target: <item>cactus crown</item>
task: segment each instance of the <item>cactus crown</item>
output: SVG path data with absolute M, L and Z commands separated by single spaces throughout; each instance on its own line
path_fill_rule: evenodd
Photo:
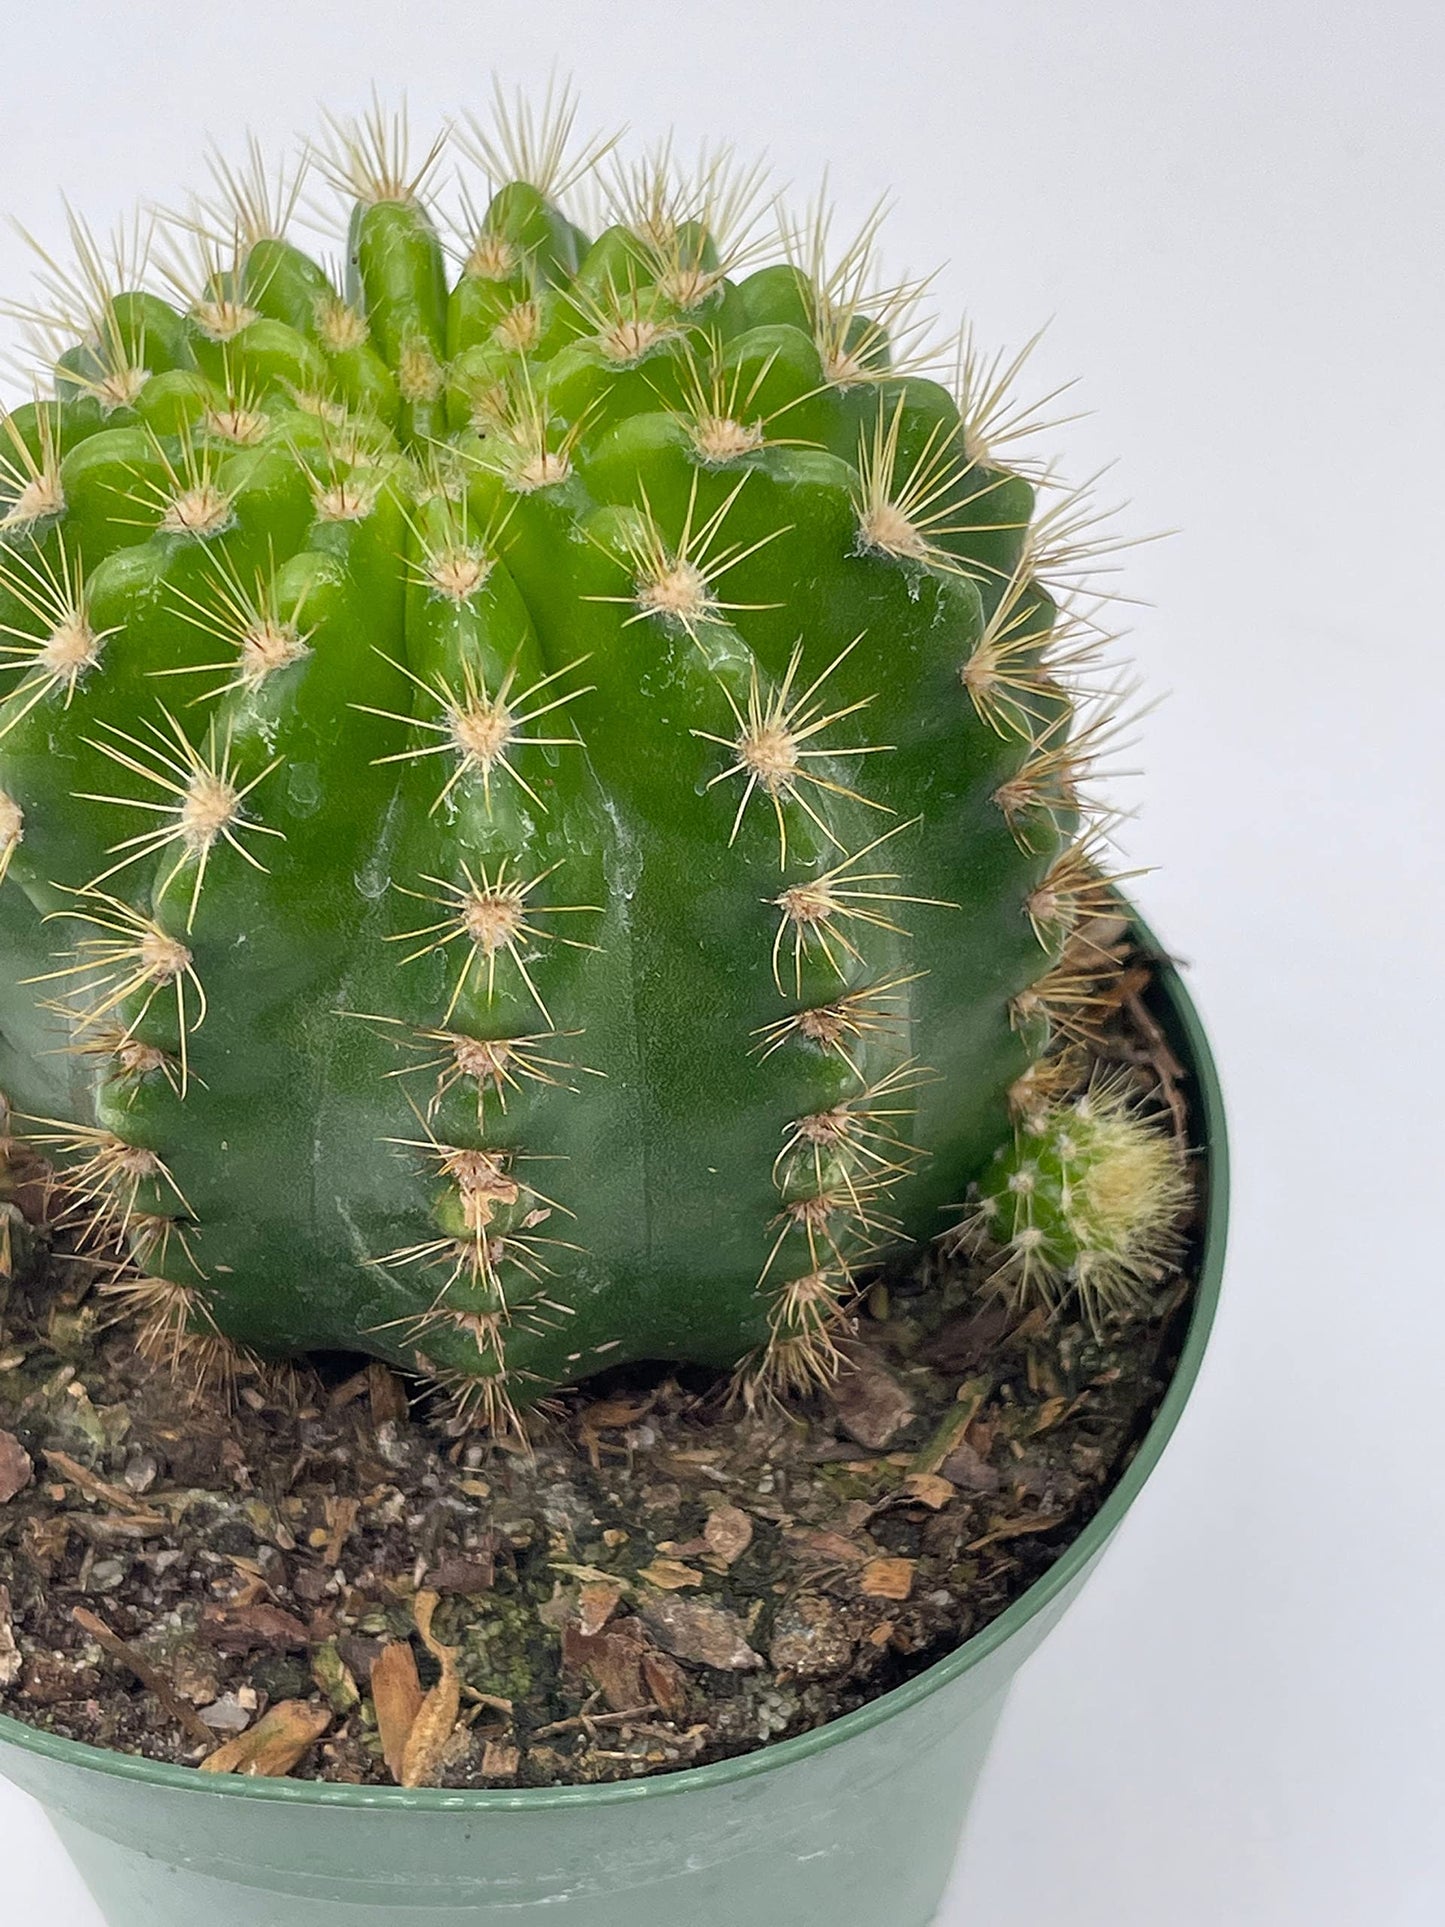
M 127 1255 L 115 1289 L 139 1315 L 146 1349 L 176 1362 L 359 1346 L 451 1386 L 461 1413 L 503 1425 L 549 1389 L 633 1357 L 739 1364 L 750 1388 L 803 1388 L 836 1367 L 859 1265 L 901 1236 L 931 1235 L 1025 1109 L 1075 1202 L 1039 1221 L 1053 1268 L 1107 1301 L 1176 1203 L 1145 1128 L 1112 1098 L 1063 1153 L 1057 1124 L 1033 1118 L 1038 1061 L 1087 1027 L 1102 968 L 1079 938 L 1111 896 L 1086 780 L 1114 727 L 1101 630 L 1078 596 L 1092 549 L 1078 497 L 1038 512 L 1009 363 L 931 347 L 919 283 L 879 282 L 875 218 L 841 247 L 825 210 L 779 217 L 756 170 L 577 141 L 566 94 L 455 133 L 476 177 L 444 219 L 437 190 L 448 142 L 413 148 L 403 118 L 337 123 L 300 168 L 272 176 L 254 148 L 184 215 L 101 248 L 77 221 L 73 270 L 46 259 L 29 323 L 54 392 L 4 416 L 0 470 L 0 951 L 0 1081 L 64 1176 L 87 1240 Z M 288 237 L 301 197 L 320 185 L 348 201 L 345 274 L 335 276 Z M 1150 1166 L 1145 1231 L 1109 1172 Z

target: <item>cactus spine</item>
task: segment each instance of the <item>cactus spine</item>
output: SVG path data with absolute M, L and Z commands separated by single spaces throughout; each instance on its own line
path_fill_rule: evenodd
M 79 227 L 76 272 L 49 268 L 39 325 L 55 393 L 4 418 L 0 660 L 13 673 L 0 713 L 0 1076 L 31 1142 L 59 1164 L 92 1243 L 122 1249 L 146 1347 L 175 1361 L 359 1347 L 451 1386 L 461 1412 L 501 1426 L 550 1389 L 635 1357 L 739 1365 L 751 1387 L 804 1388 L 835 1367 L 860 1263 L 900 1238 L 932 1235 L 1011 1128 L 1010 1093 L 1071 1026 L 1064 944 L 1109 892 L 1078 786 L 1097 739 L 1080 721 L 1099 640 L 1062 595 L 1084 554 L 1072 507 L 1034 516 L 1035 488 L 1005 457 L 1019 425 L 995 369 L 964 356 L 958 393 L 931 375 L 913 287 L 875 288 L 870 233 L 837 253 L 824 216 L 786 222 L 767 262 L 758 177 L 661 155 L 625 168 L 599 143 L 569 159 L 570 103 L 458 137 L 490 188 L 460 213 L 451 274 L 431 192 L 443 145 L 412 165 L 402 129 L 377 114 L 310 161 L 352 203 L 341 283 L 286 237 L 300 179 L 268 180 L 255 155 L 176 229 L 164 300 L 137 259 L 110 264 Z M 593 239 L 563 209 L 583 173 L 605 212 Z

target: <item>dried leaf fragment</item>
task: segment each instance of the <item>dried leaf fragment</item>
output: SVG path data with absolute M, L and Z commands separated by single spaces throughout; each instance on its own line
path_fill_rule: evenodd
M 331 1709 L 292 1699 L 275 1705 L 252 1729 L 218 1748 L 199 1764 L 201 1772 L 237 1774 L 254 1777 L 278 1778 L 287 1776 L 332 1723 Z
M 440 1644 L 432 1635 L 432 1619 L 439 1601 L 436 1592 L 418 1592 L 413 1608 L 418 1630 L 428 1650 L 441 1666 L 441 1676 L 422 1701 L 403 1750 L 399 1780 L 403 1787 L 417 1787 L 434 1783 L 459 1717 L 461 1687 L 456 1665 L 456 1650 Z
M 908 1475 L 903 1483 L 905 1491 L 931 1510 L 939 1511 L 956 1496 L 956 1488 L 949 1479 L 934 1473 L 914 1472 Z
M 618 1583 L 603 1581 L 593 1581 L 582 1584 L 578 1598 L 577 1624 L 582 1635 L 589 1638 L 601 1631 L 615 1611 L 622 1598 L 622 1586 Z
M 859 1576 L 860 1589 L 865 1596 L 904 1601 L 911 1593 L 917 1561 L 899 1557 L 880 1557 L 871 1560 L 864 1566 Z
M 460 1686 L 455 1670 L 442 1678 L 427 1694 L 413 1724 L 402 1755 L 399 1784 L 407 1789 L 434 1784 L 455 1730 L 460 1708 Z
M 640 1569 L 638 1576 L 661 1590 L 672 1591 L 702 1584 L 703 1573 L 671 1557 L 660 1557 L 647 1566 Z
M 386 1767 L 395 1781 L 400 1782 L 405 1747 L 423 1700 L 423 1694 L 411 1645 L 408 1641 L 400 1640 L 387 1644 L 371 1666 L 369 1680 Z

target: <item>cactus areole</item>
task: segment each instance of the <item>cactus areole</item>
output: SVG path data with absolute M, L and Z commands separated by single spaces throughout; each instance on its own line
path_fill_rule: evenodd
M 221 193 L 171 230 L 168 264 L 109 258 L 78 228 L 78 268 L 45 272 L 46 390 L 5 417 L 0 484 L 0 1074 L 9 1130 L 53 1160 L 89 1246 L 126 1260 L 112 1286 L 153 1355 L 199 1371 L 230 1356 L 359 1348 L 449 1387 L 460 1413 L 500 1426 L 554 1388 L 637 1358 L 737 1367 L 747 1387 L 793 1392 L 835 1369 L 862 1265 L 896 1243 L 937 1236 L 1020 1122 L 1038 1114 L 1091 979 L 1068 942 L 1108 895 L 1078 781 L 1098 736 L 1095 633 L 1067 595 L 1082 563 L 1076 500 L 1044 508 L 1010 456 L 1021 421 L 992 367 L 965 351 L 951 384 L 930 373 L 912 286 L 877 289 L 864 242 L 834 251 L 826 215 L 763 222 L 755 177 L 584 153 L 569 163 L 560 125 L 461 138 L 487 185 L 447 227 L 436 210 L 436 150 L 410 168 L 398 130 L 376 119 L 310 163 L 351 201 L 343 277 L 286 237 L 299 183 L 221 168 Z M 1075 1261 L 1066 1200 L 1048 1219 L 1055 1280 Z M 593 233 L 562 211 L 589 167 Z

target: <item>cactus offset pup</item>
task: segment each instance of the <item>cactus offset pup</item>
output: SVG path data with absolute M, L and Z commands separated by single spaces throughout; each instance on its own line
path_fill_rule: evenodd
M 622 165 L 603 143 L 568 157 L 569 103 L 540 125 L 522 111 L 456 139 L 486 187 L 442 227 L 433 188 L 442 146 L 412 167 L 400 125 L 342 127 L 306 167 L 352 203 L 341 277 L 286 238 L 301 181 L 218 167 L 218 195 L 113 260 L 77 225 L 77 267 L 47 265 L 34 324 L 48 392 L 4 417 L 0 476 L 0 1054 L 8 1131 L 49 1158 L 87 1248 L 124 1260 L 110 1289 L 138 1314 L 146 1351 L 192 1371 L 235 1357 L 360 1348 L 450 1388 L 458 1415 L 502 1427 L 550 1390 L 634 1358 L 737 1367 L 748 1390 L 802 1391 L 836 1369 L 861 1266 L 898 1241 L 936 1235 L 988 1166 L 967 1231 L 997 1249 L 999 1286 L 1104 1308 L 1157 1273 L 1181 1191 L 1170 1148 L 1116 1093 L 1063 1120 L 1040 1096 L 1104 966 L 1078 962 L 1078 932 L 1112 900 L 1079 786 L 1101 738 L 1097 633 L 1067 595 L 1088 560 L 1073 499 L 1036 516 L 1035 487 L 1008 458 L 1025 420 L 972 352 L 939 381 L 917 319 L 918 286 L 875 287 L 871 232 L 835 254 L 823 213 L 790 222 L 718 158 Z M 595 239 L 563 209 L 590 192 Z

